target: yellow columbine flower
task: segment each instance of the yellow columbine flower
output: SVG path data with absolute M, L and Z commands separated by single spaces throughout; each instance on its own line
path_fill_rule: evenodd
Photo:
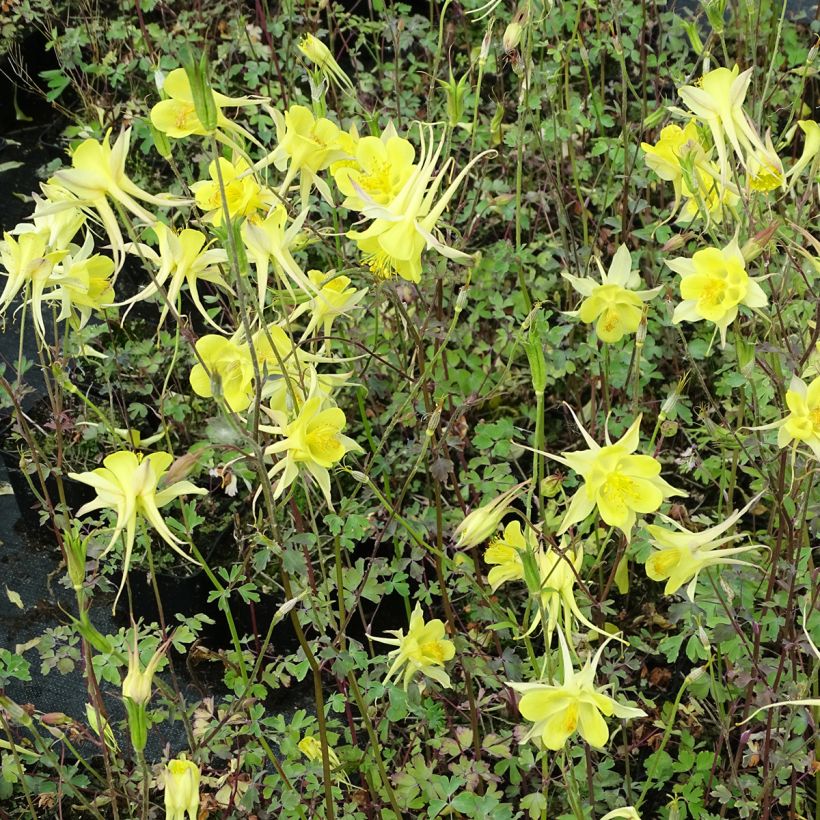
M 69 473 L 69 477 L 93 487 L 97 493 L 96 498 L 83 506 L 75 513 L 79 517 L 100 509 L 110 509 L 116 512 L 117 519 L 111 539 L 103 555 L 112 548 L 120 534 L 124 534 L 124 559 L 122 580 L 117 598 L 121 592 L 128 574 L 138 518 L 145 520 L 172 549 L 187 560 L 193 561 L 179 546 L 182 542 L 169 529 L 159 510 L 180 496 L 188 494 L 200 495 L 207 494 L 207 490 L 199 488 L 186 480 L 176 482 L 158 491 L 158 487 L 175 458 L 168 452 L 157 452 L 146 455 L 129 451 L 119 451 L 104 458 L 104 467 L 82 473 Z
M 504 516 L 515 499 L 520 493 L 526 482 L 514 486 L 468 514 L 455 530 L 457 538 L 456 546 L 460 548 L 469 548 L 484 542 L 496 532 Z
M 528 527 L 526 539 L 519 521 L 513 521 L 506 526 L 502 537 L 494 539 L 487 548 L 484 555 L 484 560 L 487 564 L 494 565 L 487 575 L 487 580 L 490 585 L 491 591 L 495 592 L 501 585 L 509 581 L 524 580 L 524 564 L 521 556 L 529 548 L 533 553 L 536 549 L 535 539 L 533 531 Z
M 45 236 L 47 247 L 51 250 L 65 250 L 85 223 L 86 218 L 76 197 L 60 185 L 55 184 L 41 183 L 42 197 L 34 193 L 35 208 L 31 218 L 31 222 L 18 224 L 12 233 L 18 234 L 34 232 Z
M 357 290 L 352 286 L 350 277 L 336 274 L 334 269 L 326 274 L 318 270 L 309 270 L 307 275 L 317 294 L 300 305 L 290 314 L 289 320 L 294 321 L 306 312 L 310 314 L 310 319 L 301 338 L 305 339 L 320 328 L 323 335 L 327 337 L 331 336 L 333 323 L 337 317 L 347 314 L 355 308 L 367 294 L 367 288 Z M 326 337 L 325 344 L 326 349 L 330 349 L 330 339 Z
M 304 210 L 288 225 L 289 219 L 286 207 L 280 204 L 273 208 L 264 220 L 243 222 L 241 229 L 241 237 L 247 251 L 250 262 L 255 266 L 257 278 L 257 294 L 259 302 L 259 311 L 263 310 L 269 297 L 268 279 L 271 266 L 278 277 L 288 290 L 292 290 L 291 282 L 307 293 L 315 293 L 314 288 L 292 255 L 292 250 L 300 245 L 302 227 L 308 212 Z
M 305 33 L 298 43 L 298 47 L 301 53 L 316 65 L 319 70 L 332 82 L 348 90 L 353 90 L 353 84 L 344 71 L 340 67 L 328 48 L 323 42 L 310 33 Z
M 69 245 L 70 252 L 55 269 L 49 280 L 49 284 L 56 285 L 56 289 L 43 298 L 52 301 L 60 301 L 63 307 L 57 319 L 61 321 L 71 318 L 75 310 L 79 315 L 78 328 L 84 327 L 90 319 L 92 312 L 111 307 L 115 297 L 111 277 L 114 271 L 114 262 L 111 258 L 97 254 L 90 254 L 94 246 L 93 237 L 89 231 L 83 246 Z
M 29 299 L 33 307 L 33 320 L 36 328 L 43 338 L 45 334 L 42 313 L 43 294 L 56 263 L 65 255 L 66 251 L 52 251 L 47 246 L 45 234 L 38 232 L 22 232 L 18 239 L 6 232 L 0 245 L 0 263 L 5 270 L 7 277 L 3 290 L 0 294 L 0 316 L 4 315 L 17 294 L 24 288 L 29 288 Z
M 599 819 L 601 820 L 641 820 L 640 814 L 638 812 L 633 806 L 627 806 L 622 808 L 614 809 Z
M 282 327 L 272 323 L 254 332 L 248 342 L 242 329 L 230 338 L 231 347 L 223 347 L 227 358 L 233 358 L 239 352 L 246 366 L 242 382 L 253 396 L 251 381 L 254 376 L 251 357 L 251 349 L 262 379 L 261 399 L 265 400 L 271 411 L 287 416 L 305 402 L 312 386 L 323 399 L 329 398 L 335 388 L 345 383 L 351 374 L 317 374 L 314 364 L 328 363 L 332 360 L 307 352 L 300 348 Z M 237 377 L 237 387 L 241 381 Z
M 766 132 L 765 143 L 761 146 L 757 146 L 750 153 L 748 159 L 748 169 L 749 173 L 748 184 L 751 190 L 759 192 L 768 192 L 781 186 L 785 178 L 784 169 L 771 141 L 770 133 Z
M 673 323 L 707 320 L 715 324 L 720 332 L 721 345 L 725 347 L 727 329 L 737 316 L 739 306 L 744 305 L 751 308 L 763 308 L 768 302 L 766 295 L 756 280 L 747 275 L 746 264 L 735 237 L 724 249 L 708 248 L 696 252 L 691 259 L 679 258 L 666 261 L 666 265 L 681 276 L 680 291 L 683 301 L 676 307 L 673 317 Z
M 569 467 L 582 476 L 585 483 L 574 493 L 558 533 L 562 534 L 572 526 L 584 520 L 596 507 L 605 523 L 622 531 L 628 542 L 638 515 L 656 511 L 665 499 L 673 495 L 686 496 L 685 492 L 673 487 L 660 477 L 661 464 L 650 455 L 634 455 L 640 443 L 640 428 L 641 416 L 638 416 L 620 440 L 613 444 L 606 430 L 606 445 L 602 448 L 588 434 L 573 411 L 571 412 L 589 449 L 570 453 L 565 452 L 560 456 L 545 454 Z
M 775 426 L 779 427 L 778 446 L 782 448 L 788 446 L 793 442 L 804 443 L 811 449 L 815 457 L 820 461 L 820 376 L 816 377 L 808 387 L 803 380 L 795 376 L 792 380 L 789 388 L 786 393 L 786 403 L 790 412 L 780 422 L 775 422 Z
M 322 747 L 320 741 L 315 737 L 311 735 L 306 735 L 298 742 L 297 747 L 310 761 L 318 761 L 322 760 Z M 338 768 L 341 764 L 337 754 L 332 748 L 328 747 L 327 752 L 329 761 L 332 768 Z
M 673 123 L 662 129 L 658 142 L 654 145 L 645 142 L 641 143 L 641 148 L 644 152 L 646 164 L 662 179 L 673 183 L 675 198 L 673 210 L 677 210 L 685 185 L 682 159 L 692 157 L 695 164 L 706 161 L 706 153 L 700 141 L 695 120 L 691 119 L 683 129 Z
M 195 345 L 198 356 L 202 361 L 194 365 L 189 376 L 191 387 L 197 395 L 208 398 L 219 395 L 223 398 L 232 411 L 238 413 L 244 411 L 251 403 L 254 393 L 253 383 L 254 375 L 253 365 L 248 348 L 222 336 L 212 334 L 201 337 Z
M 418 602 L 411 616 L 407 634 L 402 630 L 387 630 L 396 638 L 381 638 L 373 636 L 373 640 L 397 647 L 388 653 L 388 659 L 393 658 L 393 662 L 382 684 L 386 686 L 394 676 L 404 668 L 403 687 L 406 691 L 410 682 L 419 673 L 433 679 L 443 687 L 447 688 L 451 687 L 450 678 L 443 668 L 444 664 L 455 656 L 455 647 L 453 642 L 445 638 L 445 626 L 439 618 L 425 623 L 421 607 Z M 419 685 L 420 690 L 425 689 L 423 680 Z
M 470 259 L 468 255 L 445 244 L 436 236 L 438 223 L 445 209 L 473 165 L 489 152 L 484 152 L 468 163 L 439 197 L 439 188 L 449 174 L 452 159 L 448 159 L 434 177 L 434 172 L 444 146 L 446 134 L 435 147 L 431 128 L 427 141 L 421 130 L 421 160 L 396 196 L 386 205 L 366 202 L 360 210 L 365 217 L 373 220 L 368 228 L 363 231 L 350 230 L 346 235 L 355 241 L 368 267 L 377 277 L 388 278 L 396 274 L 408 281 L 417 282 L 421 281 L 421 257 L 425 248 L 432 248 L 449 259 L 464 261 Z
M 485 553 L 484 560 L 489 564 L 495 564 L 488 574 L 488 581 L 493 592 L 506 581 L 525 580 L 530 584 L 524 564 L 526 553 L 532 556 L 537 577 L 530 590 L 537 610 L 526 635 L 531 634 L 541 621 L 544 631 L 546 645 L 550 646 L 555 629 L 562 626 L 567 636 L 571 636 L 573 616 L 588 629 L 607 635 L 583 615 L 574 597 L 574 588 L 583 560 L 583 547 L 579 545 L 575 550 L 562 541 L 562 549 L 544 548 L 537 544 L 534 531 L 528 528 L 525 536 L 518 521 L 514 521 L 505 528 L 503 537 L 492 542 Z
M 734 556 L 760 547 L 756 545 L 719 549 L 722 545 L 742 537 L 738 534 L 721 537 L 760 499 L 758 495 L 744 509 L 734 511 L 724 522 L 697 533 L 688 531 L 672 519 L 662 517 L 676 529 L 672 530 L 656 525 L 643 525 L 655 550 L 646 561 L 645 568 L 648 577 L 656 581 L 667 580 L 664 591 L 665 595 L 672 595 L 684 584 L 689 582 L 686 591 L 689 598 L 693 601 L 699 572 L 706 567 L 720 564 L 753 565 L 748 562 L 737 560 Z
M 691 179 L 684 182 L 683 191 L 686 198 L 681 208 L 679 220 L 680 224 L 688 224 L 699 216 L 708 218 L 719 224 L 722 220 L 725 211 L 734 212 L 740 199 L 735 185 L 728 182 L 721 184 L 719 177 L 719 170 L 713 162 L 709 161 L 695 167 Z M 696 186 L 694 190 L 689 187 L 690 182 Z
M 733 69 L 719 68 L 710 71 L 701 78 L 696 85 L 683 86 L 677 89 L 681 98 L 691 111 L 709 127 L 717 150 L 722 185 L 730 178 L 726 142 L 727 137 L 740 162 L 748 169 L 748 157 L 756 151 L 766 151 L 765 147 L 743 109 L 743 105 L 751 80 L 752 68 L 740 73 L 736 64 Z
M 562 274 L 572 285 L 575 290 L 585 297 L 577 311 L 568 312 L 568 315 L 577 315 L 583 322 L 590 324 L 597 321 L 596 332 L 601 341 L 611 343 L 619 342 L 624 335 L 636 332 L 643 316 L 643 304 L 656 296 L 662 290 L 662 286 L 647 290 L 636 290 L 641 282 L 638 272 L 632 269 L 631 255 L 626 245 L 622 244 L 615 253 L 608 272 L 604 271 L 599 259 L 596 258 L 601 277 L 601 285 L 597 284 L 590 278 L 578 278 L 566 272 Z
M 340 461 L 349 451 L 362 452 L 362 448 L 354 441 L 341 433 L 347 423 L 344 412 L 336 406 L 323 409 L 325 398 L 314 383 L 309 395 L 293 420 L 289 421 L 284 413 L 272 411 L 273 418 L 280 423 L 275 426 L 259 426 L 263 431 L 283 438 L 266 447 L 264 452 L 266 456 L 284 454 L 267 474 L 272 478 L 281 473 L 274 491 L 274 498 L 278 498 L 294 482 L 302 467 L 315 479 L 328 503 L 332 508 L 329 468 Z
M 156 129 L 171 138 L 179 139 L 192 135 L 205 135 L 209 133 L 199 119 L 196 112 L 189 79 L 184 68 L 178 68 L 171 71 L 164 79 L 161 90 L 167 97 L 153 106 L 150 113 L 150 119 Z M 217 109 L 217 127 L 216 136 L 220 137 L 220 128 L 235 132 L 255 142 L 252 135 L 243 128 L 225 117 L 221 109 L 228 107 L 239 107 L 258 104 L 262 101 L 247 97 L 229 97 L 217 92 L 212 92 L 215 105 Z
M 415 149 L 409 141 L 398 136 L 391 122 L 380 137 L 367 136 L 357 140 L 354 151 L 354 161 L 336 163 L 331 169 L 336 185 L 346 198 L 342 204 L 347 209 L 361 210 L 368 204 L 388 205 L 399 193 L 415 170 Z
M 110 128 L 101 142 L 91 139 L 84 140 L 72 153 L 72 168 L 57 171 L 52 180 L 82 201 L 76 204 L 93 208 L 97 213 L 110 240 L 118 270 L 123 260 L 124 243 L 118 221 L 107 199 L 111 198 L 145 224 L 152 225 L 156 220 L 154 216 L 143 208 L 136 200 L 140 200 L 162 207 L 168 207 L 181 204 L 185 201 L 167 196 L 153 196 L 132 182 L 125 172 L 125 164 L 129 149 L 131 132 L 130 128 L 123 131 L 111 147 L 110 142 Z M 54 208 L 74 207 L 70 202 L 56 204 Z
M 280 196 L 284 197 L 289 186 L 298 175 L 300 179 L 300 194 L 303 206 L 307 205 L 310 189 L 314 185 L 326 201 L 333 205 L 332 195 L 327 185 L 317 174 L 346 155 L 340 146 L 340 129 L 335 123 L 324 117 L 316 118 L 308 108 L 300 105 L 293 105 L 283 114 L 276 109 L 271 109 L 277 132 L 277 147 L 257 168 L 272 162 L 279 171 L 287 171 L 279 191 Z
M 165 796 L 166 820 L 185 820 L 186 812 L 189 820 L 198 820 L 199 803 L 200 773 L 199 768 L 194 762 L 181 758 L 168 761 L 165 777 Z
M 176 305 L 183 283 L 187 283 L 192 301 L 203 318 L 216 329 L 220 329 L 208 314 L 201 301 L 198 289 L 198 281 L 210 282 L 231 293 L 231 289 L 224 279 L 218 266 L 227 263 L 227 253 L 222 249 L 209 247 L 207 236 L 198 230 L 187 228 L 178 233 L 172 228 L 162 223 L 156 223 L 153 228 L 158 240 L 158 252 L 147 245 L 140 243 L 128 244 L 126 250 L 139 255 L 157 267 L 154 279 L 141 291 L 121 304 L 127 305 L 142 301 L 157 293 L 160 287 L 166 287 L 167 300 L 163 304 L 158 323 L 158 327 L 164 323 L 170 304 Z
M 814 160 L 820 155 L 820 124 L 812 120 L 802 120 L 797 123 L 805 135 L 804 146 L 800 157 L 788 173 L 787 176 L 792 178 L 790 185 L 793 186 L 797 178 L 811 162 L 812 168 L 810 175 L 810 180 L 817 176 L 817 172 L 820 168 Z
M 197 182 L 191 186 L 198 207 L 204 211 L 203 220 L 217 227 L 222 225 L 224 217 L 222 194 L 223 189 L 229 217 L 233 220 L 237 217 L 254 218 L 258 211 L 267 209 L 275 200 L 274 195 L 256 181 L 247 161 L 240 157 L 234 163 L 223 157 L 219 157 L 217 170 L 217 160 L 210 162 L 208 171 L 210 179 Z M 220 174 L 221 172 L 222 190 L 220 186 Z
M 518 705 L 522 717 L 533 723 L 524 737 L 524 741 L 536 738 L 548 749 L 556 751 L 561 749 L 569 738 L 577 731 L 593 748 L 604 748 L 609 738 L 609 730 L 604 717 L 616 716 L 621 719 L 646 716 L 642 709 L 623 705 L 605 693 L 607 686 L 599 688 L 595 687 L 595 676 L 602 653 L 608 641 L 604 641 L 592 659 L 588 661 L 578 673 L 574 671 L 566 640 L 559 629 L 558 635 L 561 648 L 564 680 L 561 686 L 542 683 L 508 683 L 510 687 L 523 694 Z

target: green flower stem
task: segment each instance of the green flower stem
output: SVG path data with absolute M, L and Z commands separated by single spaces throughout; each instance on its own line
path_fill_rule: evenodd
M 404 814 L 399 806 L 385 767 L 381 751 L 381 745 L 368 714 L 367 705 L 364 701 L 355 676 L 352 670 L 348 672 L 347 679 L 366 729 L 377 768 L 391 807 L 400 819 Z
M 234 649 L 236 653 L 243 685 L 248 686 L 249 678 L 236 624 L 231 611 L 226 589 L 218 579 L 207 563 L 204 557 L 192 540 L 188 543 L 192 553 L 202 567 L 214 588 L 221 598 L 220 608 L 225 615 Z
M 652 767 L 648 774 L 639 797 L 637 801 L 634 805 L 636 810 L 640 808 L 644 801 L 654 781 L 660 762 L 660 753 L 664 750 L 670 739 L 675 723 L 675 719 L 684 693 L 692 681 L 691 673 L 685 677 L 685 678 L 678 691 L 672 706 L 671 712 L 668 717 L 660 744 L 656 750 Z M 710 657 L 706 664 L 707 670 L 711 665 L 713 659 Z
M 148 820 L 150 803 L 150 771 L 145 757 L 144 750 L 138 750 L 137 755 L 142 778 L 142 787 L 141 820 Z
M 3 726 L 17 770 L 19 778 L 31 816 L 34 820 L 38 817 L 26 779 L 25 771 L 14 741 L 14 736 L 2 710 L 0 710 L 0 720 Z

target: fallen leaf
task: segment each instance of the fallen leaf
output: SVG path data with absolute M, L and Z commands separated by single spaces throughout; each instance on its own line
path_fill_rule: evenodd
M 17 592 L 10 590 L 6 585 L 5 590 L 8 598 L 10 602 L 16 606 L 21 609 L 25 609 L 24 604 L 20 596 Z

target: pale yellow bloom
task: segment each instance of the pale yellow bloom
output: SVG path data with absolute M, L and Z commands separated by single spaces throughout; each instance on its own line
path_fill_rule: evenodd
M 695 121 L 692 119 L 682 128 L 674 124 L 664 127 L 656 144 L 640 143 L 645 155 L 646 164 L 662 179 L 673 183 L 675 196 L 674 210 L 676 210 L 684 190 L 685 185 L 683 165 L 684 161 L 689 161 L 693 165 L 706 160 L 706 153 L 700 141 Z
M 200 769 L 194 762 L 181 758 L 168 761 L 165 777 L 165 798 L 166 820 L 185 820 L 186 813 L 189 820 L 199 820 L 198 815 L 200 799 L 199 791 L 200 785 Z
M 638 515 L 656 511 L 665 499 L 673 495 L 686 496 L 685 492 L 673 487 L 660 477 L 661 465 L 653 456 L 635 454 L 640 442 L 640 415 L 632 424 L 620 440 L 614 443 L 610 441 L 608 430 L 605 431 L 606 444 L 603 448 L 595 442 L 582 426 L 575 413 L 571 411 L 589 449 L 557 455 L 547 455 L 572 469 L 583 477 L 585 483 L 574 493 L 558 533 L 565 533 L 570 527 L 584 520 L 596 507 L 605 523 L 622 531 L 629 540 Z
M 607 641 L 603 642 L 593 658 L 587 662 L 579 672 L 574 671 L 566 640 L 559 629 L 558 635 L 561 648 L 564 682 L 561 686 L 542 683 L 508 683 L 510 687 L 522 694 L 519 704 L 519 710 L 523 718 L 533 723 L 525 735 L 525 741 L 534 738 L 539 741 L 548 749 L 556 751 L 561 749 L 569 738 L 577 731 L 594 748 L 604 748 L 609 738 L 609 729 L 604 717 L 614 716 L 622 719 L 646 716 L 642 709 L 622 705 L 604 692 L 608 687 L 595 687 L 595 677 L 598 664 Z
M 407 634 L 402 630 L 388 630 L 395 638 L 381 638 L 373 636 L 373 640 L 395 646 L 388 654 L 388 658 L 393 658 L 393 662 L 383 683 L 387 685 L 393 677 L 404 668 L 403 687 L 406 691 L 410 682 L 416 675 L 420 674 L 433 679 L 443 687 L 449 688 L 451 684 L 449 676 L 443 669 L 445 663 L 455 656 L 455 647 L 453 642 L 445 638 L 445 628 L 441 619 L 434 619 L 425 623 L 421 606 L 418 602 L 411 616 Z M 420 689 L 425 689 L 423 680 L 419 685 Z
M 306 735 L 298 742 L 297 747 L 310 761 L 318 761 L 322 760 L 322 747 L 320 741 L 315 737 L 311 735 Z M 329 761 L 332 768 L 338 768 L 341 764 L 337 754 L 330 746 L 327 751 Z
M 643 524 L 655 549 L 646 562 L 645 567 L 648 577 L 656 581 L 667 580 L 664 592 L 667 596 L 672 594 L 689 581 L 686 592 L 690 600 L 694 600 L 697 581 L 700 572 L 703 568 L 720 564 L 752 565 L 733 557 L 750 550 L 759 549 L 757 545 L 721 549 L 722 545 L 740 538 L 741 534 L 723 536 L 759 499 L 759 495 L 742 509 L 734 511 L 724 522 L 696 533 L 688 531 L 674 520 L 663 517 L 666 522 L 672 525 L 673 530 L 656 525 Z
M 46 246 L 52 251 L 65 250 L 85 223 L 86 218 L 76 197 L 70 192 L 58 184 L 41 183 L 42 197 L 34 193 L 35 208 L 29 222 L 18 224 L 11 233 L 18 234 L 33 232 L 45 236 Z
M 533 598 L 536 611 L 526 635 L 532 634 L 540 622 L 543 626 L 546 645 L 550 646 L 555 630 L 562 627 L 571 642 L 573 617 L 590 630 L 607 635 L 584 616 L 574 597 L 574 587 L 583 562 L 583 547 L 579 544 L 574 550 L 563 540 L 560 550 L 549 547 L 545 549 L 538 543 L 533 530 L 528 528 L 525 536 L 518 521 L 513 521 L 505 528 L 503 537 L 492 541 L 483 558 L 489 564 L 495 564 L 488 574 L 488 581 L 493 592 L 502 584 L 508 581 L 524 580 L 528 582 L 529 591 Z M 534 579 L 528 579 L 524 561 L 530 556 L 536 575 Z
M 263 310 L 270 297 L 268 282 L 271 267 L 284 286 L 292 292 L 292 283 L 307 294 L 315 293 L 315 288 L 292 256 L 292 251 L 301 244 L 301 230 L 308 212 L 304 210 L 289 224 L 287 209 L 281 204 L 274 207 L 263 220 L 245 221 L 241 228 L 241 236 L 248 254 L 249 260 L 255 267 L 257 279 L 257 296 L 259 303 L 259 309 Z
M 676 307 L 672 321 L 678 323 L 682 321 L 693 322 L 704 320 L 714 323 L 720 332 L 721 344 L 725 347 L 727 330 L 738 314 L 738 308 L 742 305 L 752 308 L 763 308 L 768 302 L 766 295 L 756 280 L 749 276 L 746 270 L 746 264 L 735 237 L 724 249 L 708 248 L 696 252 L 691 259 L 679 258 L 666 261 L 666 265 L 681 276 L 680 291 L 683 301 Z
M 299 41 L 298 47 L 302 54 L 312 61 L 323 74 L 332 82 L 348 90 L 352 90 L 354 85 L 338 64 L 328 48 L 323 42 L 310 33 L 306 33 Z
M 576 315 L 587 324 L 596 323 L 596 332 L 600 340 L 609 344 L 620 341 L 624 335 L 637 332 L 643 315 L 643 305 L 661 292 L 662 286 L 647 290 L 637 290 L 641 283 L 639 273 L 632 269 L 631 255 L 626 245 L 622 244 L 616 252 L 608 271 L 604 271 L 599 259 L 595 260 L 599 268 L 601 279 L 601 285 L 590 278 L 579 278 L 566 272 L 562 274 L 579 294 L 585 297 L 577 311 L 568 312 L 568 315 Z
M 223 398 L 232 411 L 238 413 L 247 409 L 253 399 L 254 391 L 253 383 L 254 375 L 253 363 L 248 348 L 222 336 L 212 334 L 201 337 L 196 343 L 196 351 L 202 361 L 195 364 L 190 373 L 189 380 L 192 388 L 197 395 L 208 398 L 219 395 Z
M 332 327 L 335 319 L 351 312 L 367 294 L 367 288 L 357 290 L 352 286 L 351 279 L 332 270 L 326 274 L 318 270 L 309 270 L 307 276 L 317 294 L 293 310 L 289 317 L 290 321 L 294 321 L 304 314 L 309 312 L 310 318 L 302 336 L 303 341 L 319 329 L 325 337 L 332 335 Z M 330 338 L 325 339 L 325 349 L 330 349 Z
M 451 172 L 452 159 L 446 160 L 439 171 L 435 173 L 445 142 L 446 135 L 434 146 L 432 127 L 425 141 L 425 129 L 421 130 L 421 159 L 399 192 L 386 204 L 370 201 L 360 193 L 365 205 L 360 209 L 364 217 L 373 221 L 364 231 L 350 230 L 346 235 L 355 241 L 363 257 L 365 263 L 376 276 L 384 279 L 395 275 L 412 282 L 420 282 L 422 269 L 421 258 L 425 248 L 432 248 L 447 258 L 458 261 L 467 261 L 471 256 L 447 245 L 440 239 L 438 224 L 446 208 L 469 171 L 486 153 L 478 155 L 459 172 L 440 196 L 439 189 Z
M 807 166 L 811 164 L 810 181 L 815 177 L 820 169 L 816 160 L 820 153 L 820 124 L 812 120 L 799 120 L 798 124 L 805 136 L 803 149 L 800 157 L 786 176 L 792 177 L 790 185 L 794 185 L 797 178 Z
M 502 537 L 497 538 L 491 541 L 484 554 L 484 561 L 488 564 L 493 565 L 487 576 L 487 580 L 490 586 L 493 593 L 503 584 L 510 581 L 524 580 L 524 564 L 521 556 L 529 548 L 534 553 L 536 549 L 536 544 L 533 532 L 529 527 L 525 536 L 518 521 L 513 521 L 506 526 Z
M 7 277 L 3 290 L 0 294 L 0 316 L 4 315 L 17 294 L 24 289 L 28 289 L 28 298 L 33 307 L 33 320 L 36 328 L 41 336 L 45 335 L 42 313 L 43 294 L 55 265 L 65 255 L 66 251 L 52 251 L 47 247 L 45 232 L 24 232 L 16 239 L 11 233 L 5 233 L 0 248 L 0 264 L 4 268 Z
M 216 159 L 209 164 L 209 180 L 202 180 L 191 186 L 198 207 L 206 213 L 201 218 L 217 227 L 221 226 L 224 220 L 226 206 L 231 221 L 240 216 L 252 220 L 260 210 L 266 210 L 275 200 L 273 193 L 259 184 L 255 178 L 247 161 L 241 157 L 232 162 L 223 157 L 218 157 L 218 167 Z M 223 190 L 225 201 L 223 205 Z
M 137 629 L 133 628 L 133 641 L 128 652 L 128 671 L 122 683 L 122 696 L 136 704 L 145 705 L 150 701 L 152 694 L 153 678 L 161 661 L 164 657 L 167 646 L 162 647 L 154 652 L 147 665 L 143 668 L 140 658 Z
M 137 627 L 133 626 L 133 642 L 128 651 L 128 671 L 122 683 L 122 692 L 127 713 L 129 729 L 133 746 L 140 753 L 147 743 L 148 722 L 147 707 L 152 695 L 153 678 L 170 642 L 167 642 L 154 652 L 146 667 L 143 669 L 139 652 Z
M 757 151 L 766 152 L 766 148 L 742 107 L 751 81 L 752 68 L 740 73 L 737 65 L 733 69 L 719 68 L 707 72 L 695 85 L 683 86 L 677 89 L 681 98 L 691 111 L 709 127 L 717 150 L 722 185 L 731 177 L 726 144 L 727 139 L 741 163 L 748 169 L 750 156 Z
M 315 186 L 326 201 L 333 205 L 332 197 L 329 186 L 317 175 L 336 161 L 346 156 L 340 142 L 340 128 L 326 117 L 315 117 L 309 109 L 300 105 L 292 105 L 283 115 L 278 109 L 270 109 L 277 131 L 277 148 L 262 162 L 260 167 L 272 162 L 278 170 L 287 172 L 278 193 L 284 197 L 289 186 L 298 175 L 300 182 L 300 192 L 303 208 L 307 205 L 310 189 Z
M 771 141 L 770 133 L 766 132 L 764 144 L 756 147 L 750 151 L 748 159 L 748 185 L 751 190 L 759 192 L 768 192 L 781 187 L 785 178 L 784 169 Z
M 163 80 L 162 89 L 167 98 L 160 101 L 153 106 L 150 113 L 151 122 L 157 130 L 174 139 L 179 139 L 192 135 L 205 135 L 209 133 L 199 119 L 195 107 L 189 79 L 184 68 L 178 68 L 171 71 Z M 261 100 L 245 97 L 229 97 L 217 92 L 212 92 L 215 105 L 217 109 L 217 129 L 215 133 L 218 138 L 222 136 L 219 129 L 235 132 L 250 140 L 255 141 L 250 133 L 224 116 L 222 109 L 260 104 Z
M 61 313 L 57 317 L 59 321 L 70 319 L 76 313 L 78 317 L 77 325 L 80 329 L 87 324 L 93 312 L 100 311 L 112 306 L 115 296 L 111 277 L 114 272 L 114 261 L 109 257 L 91 253 L 94 246 L 93 237 L 89 231 L 83 246 L 69 245 L 66 253 L 47 281 L 56 288 L 44 296 L 44 300 L 60 302 L 62 306 Z
M 157 219 L 136 200 L 147 202 L 162 207 L 184 204 L 183 200 L 167 196 L 154 196 L 135 185 L 125 173 L 125 164 L 129 151 L 131 130 L 126 128 L 111 146 L 109 129 L 101 143 L 91 139 L 84 140 L 72 153 L 72 168 L 57 171 L 52 180 L 77 197 L 80 202 L 74 203 L 70 201 L 59 202 L 52 206 L 52 210 L 44 209 L 46 214 L 79 205 L 93 208 L 98 215 L 111 243 L 117 268 L 121 267 L 124 249 L 124 243 L 117 218 L 107 199 L 112 199 L 143 223 L 151 226 Z
M 158 251 L 142 243 L 129 243 L 125 250 L 139 255 L 158 268 L 153 279 L 145 288 L 122 304 L 132 304 L 149 298 L 158 292 L 159 287 L 165 287 L 167 299 L 163 304 L 157 326 L 164 324 L 171 303 L 176 306 L 183 284 L 187 284 L 191 299 L 202 317 L 219 331 L 219 327 L 210 317 L 201 301 L 197 283 L 201 281 L 212 283 L 232 294 L 231 289 L 223 278 L 219 265 L 227 265 L 228 255 L 222 248 L 212 248 L 205 233 L 188 227 L 178 233 L 172 228 L 162 223 L 156 223 L 153 228 L 158 240 Z
M 157 452 L 146 455 L 129 451 L 121 451 L 107 456 L 102 467 L 85 473 L 69 473 L 70 478 L 92 486 L 97 492 L 96 498 L 81 507 L 76 514 L 79 518 L 95 510 L 108 509 L 115 511 L 117 518 L 110 542 L 103 554 L 110 550 L 120 535 L 124 534 L 124 551 L 123 574 L 118 596 L 122 591 L 128 572 L 135 539 L 138 518 L 146 521 L 173 550 L 187 560 L 194 561 L 179 548 L 183 542 L 171 532 L 159 510 L 183 494 L 206 495 L 208 491 L 197 487 L 187 480 L 179 481 L 161 489 L 157 489 L 175 458 L 168 452 Z
M 396 197 L 415 170 L 415 149 L 409 141 L 397 135 L 391 122 L 380 137 L 370 136 L 359 138 L 355 143 L 353 160 L 333 164 L 331 171 L 338 188 L 345 196 L 343 207 L 361 211 L 366 204 L 373 203 L 386 206 Z
M 279 479 L 274 489 L 274 498 L 278 498 L 293 483 L 303 467 L 314 478 L 328 503 L 332 508 L 329 468 L 340 461 L 348 452 L 364 452 L 357 443 L 341 433 L 347 422 L 343 411 L 337 407 L 323 408 L 326 400 L 314 383 L 309 395 L 296 414 L 294 420 L 289 420 L 285 414 L 273 411 L 274 419 L 279 422 L 276 426 L 259 426 L 265 432 L 282 438 L 264 449 L 265 456 L 282 455 L 268 474 L 271 479 L 279 474 Z
M 820 461 L 820 376 L 816 377 L 808 387 L 804 381 L 795 376 L 792 380 L 789 389 L 786 393 L 786 401 L 789 411 L 785 418 L 775 424 L 779 427 L 778 446 L 782 448 L 788 446 L 793 442 L 805 443 L 812 451 L 815 457 Z

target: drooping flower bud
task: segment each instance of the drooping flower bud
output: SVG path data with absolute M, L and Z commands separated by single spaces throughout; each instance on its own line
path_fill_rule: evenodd
M 499 526 L 510 505 L 520 492 L 527 482 L 523 482 L 506 491 L 485 505 L 468 514 L 455 531 L 458 547 L 473 547 L 485 541 L 495 533 Z

